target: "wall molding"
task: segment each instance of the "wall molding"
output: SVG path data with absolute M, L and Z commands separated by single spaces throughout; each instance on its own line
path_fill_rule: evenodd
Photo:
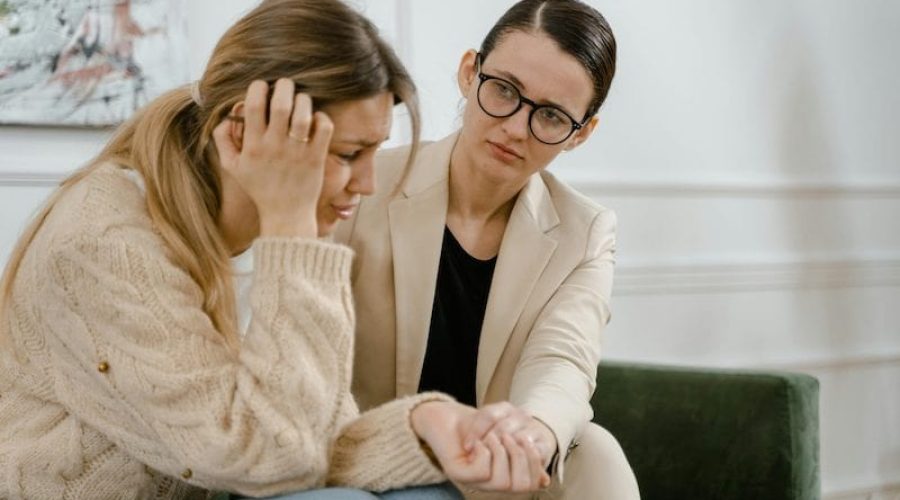
M 900 198 L 900 183 L 896 182 L 816 182 L 799 180 L 795 181 L 737 182 L 732 181 L 714 182 L 689 181 L 673 182 L 647 181 L 609 181 L 572 178 L 567 180 L 573 187 L 590 196 L 678 197 L 694 198 L 699 197 L 773 198 L 827 198 L 842 197 L 888 199 Z M 66 173 L 32 171 L 20 169 L 4 171 L 0 168 L 0 186 L 46 186 L 55 184 L 64 177 Z M 398 24 L 404 22 L 398 18 Z
M 57 186 L 69 173 L 28 172 L 14 171 L 8 172 L 0 172 L 0 187 L 46 187 L 51 188 Z
M 635 265 L 621 264 L 617 266 L 614 290 L 615 295 L 701 294 L 708 293 L 747 292 L 778 290 L 866 287 L 900 287 L 900 255 L 886 258 L 851 258 L 832 260 L 809 260 L 790 262 L 745 262 L 657 264 Z
M 865 487 L 825 492 L 823 496 L 823 500 L 892 500 L 900 498 L 900 482 Z
M 895 181 L 883 182 L 842 182 L 836 181 L 822 182 L 798 180 L 783 180 L 736 182 L 732 181 L 713 182 L 693 181 L 608 181 L 571 178 L 567 181 L 578 190 L 590 196 L 669 197 L 699 198 L 706 197 L 759 198 L 858 198 L 891 199 L 900 198 L 900 183 Z
M 777 361 L 755 365 L 751 368 L 762 370 L 776 370 L 810 372 L 826 372 L 867 369 L 875 369 L 900 366 L 900 351 L 893 352 L 852 354 L 832 357 L 801 359 L 793 361 Z
M 893 368 L 900 368 L 900 351 L 895 348 L 881 353 L 864 352 L 827 356 L 815 356 L 799 357 L 792 359 L 778 359 L 762 362 L 747 361 L 746 359 L 718 359 L 714 361 L 708 361 L 661 358 L 648 358 L 639 356 L 624 356 L 611 354 L 603 359 L 616 362 L 682 367 L 687 368 L 706 367 L 725 370 L 778 371 L 801 372 L 808 373 Z

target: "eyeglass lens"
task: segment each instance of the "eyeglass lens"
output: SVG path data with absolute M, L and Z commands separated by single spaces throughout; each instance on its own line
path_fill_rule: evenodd
M 520 106 L 521 96 L 517 88 L 510 83 L 496 78 L 490 78 L 483 81 L 479 89 L 479 102 L 486 113 L 497 118 L 510 116 L 516 112 Z M 538 140 L 550 144 L 562 142 L 570 135 L 573 129 L 573 122 L 567 115 L 557 108 L 549 106 L 537 106 L 530 115 L 530 125 L 532 132 Z

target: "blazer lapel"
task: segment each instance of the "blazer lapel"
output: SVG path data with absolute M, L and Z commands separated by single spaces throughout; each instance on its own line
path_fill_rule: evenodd
M 426 350 L 449 197 L 448 178 L 450 155 L 458 137 L 454 135 L 422 148 L 404 186 L 403 193 L 389 204 L 389 221 L 393 254 L 394 288 L 396 308 L 396 394 L 400 396 L 417 393 Z
M 557 241 L 546 233 L 559 224 L 559 219 L 547 189 L 539 174 L 535 174 L 521 192 L 512 211 L 499 252 L 486 309 L 479 347 L 476 380 L 476 401 L 481 404 L 508 340 L 536 283 L 557 247 Z

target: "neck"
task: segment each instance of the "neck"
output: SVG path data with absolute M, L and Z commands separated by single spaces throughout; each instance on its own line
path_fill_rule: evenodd
M 487 223 L 494 219 L 500 218 L 506 220 L 511 212 L 518 193 L 524 188 L 524 183 L 513 184 L 500 182 L 496 179 L 485 176 L 466 156 L 462 147 L 455 147 L 451 155 L 449 185 L 449 213 L 463 219 Z

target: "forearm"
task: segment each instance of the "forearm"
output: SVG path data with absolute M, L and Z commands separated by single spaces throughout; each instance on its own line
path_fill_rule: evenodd
M 436 393 L 425 393 L 387 403 L 364 413 L 349 422 L 341 431 L 334 444 L 328 478 L 328 484 L 354 487 L 375 491 L 380 491 L 405 486 L 436 483 L 447 479 L 421 446 L 421 439 L 413 425 L 411 413 L 418 405 L 433 401 L 452 401 L 449 397 Z

